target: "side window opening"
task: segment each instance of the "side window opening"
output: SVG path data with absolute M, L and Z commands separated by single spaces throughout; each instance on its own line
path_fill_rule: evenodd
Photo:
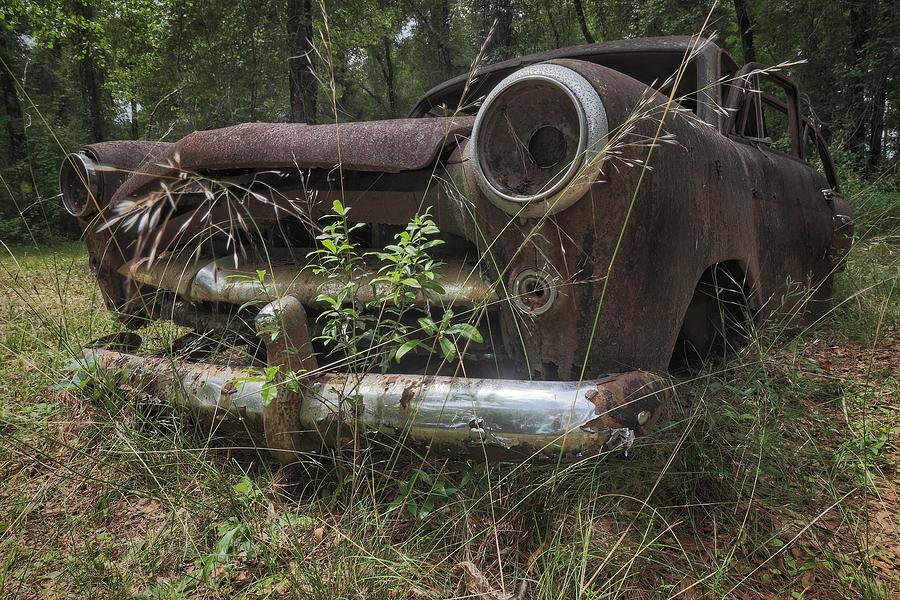
M 728 94 L 727 108 L 731 111 L 728 119 L 727 134 L 740 139 L 748 140 L 805 161 L 825 177 L 831 189 L 840 193 L 840 186 L 833 161 L 823 137 L 807 118 L 801 115 L 799 107 L 799 93 L 795 84 L 790 80 L 776 73 L 760 73 L 754 62 L 743 67 L 734 74 L 734 80 L 725 84 Z
M 824 176 L 827 176 L 824 164 L 817 141 L 815 130 L 808 121 L 804 118 L 803 129 L 803 157 L 806 162 L 812 166 Z
M 792 148 L 789 124 L 789 118 L 786 107 L 772 102 L 768 96 L 764 95 L 762 98 L 763 125 L 765 129 L 765 136 L 766 142 L 770 147 L 786 153 L 792 153 Z
M 821 135 L 807 118 L 803 118 L 801 127 L 802 131 L 802 158 L 826 178 L 831 188 L 836 191 L 840 192 L 840 186 L 838 182 L 834 165 L 825 142 Z
M 796 95 L 785 85 L 764 75 L 755 74 L 749 76 L 731 133 L 788 154 L 799 155 L 799 144 L 794 143 L 791 124 L 793 103 Z
M 746 88 L 742 102 L 733 128 L 730 133 L 755 141 L 764 141 L 764 131 L 762 125 L 762 118 L 758 92 L 751 81 Z

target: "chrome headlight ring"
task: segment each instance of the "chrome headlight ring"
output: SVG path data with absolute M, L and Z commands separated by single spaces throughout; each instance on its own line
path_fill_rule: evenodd
M 482 192 L 497 206 L 508 213 L 528 217 L 535 217 L 563 210 L 583 196 L 599 174 L 602 164 L 602 156 L 609 132 L 607 116 L 602 100 L 590 82 L 571 68 L 555 64 L 543 63 L 522 68 L 504 79 L 488 94 L 476 118 L 472 135 L 472 161 L 475 180 Z
M 75 217 L 86 217 L 97 211 L 99 196 L 99 181 L 94 161 L 85 152 L 76 152 L 66 156 L 60 169 L 59 180 L 63 206 L 69 214 Z

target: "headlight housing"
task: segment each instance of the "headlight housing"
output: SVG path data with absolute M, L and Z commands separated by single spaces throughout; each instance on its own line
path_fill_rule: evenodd
M 472 135 L 472 160 L 475 179 L 482 192 L 497 206 L 511 214 L 534 217 L 563 210 L 583 196 L 599 174 L 603 149 L 608 135 L 607 115 L 601 99 L 592 85 L 575 70 L 558 64 L 544 63 L 522 68 L 501 81 L 487 96 L 476 118 Z
M 66 156 L 60 168 L 59 181 L 64 208 L 74 217 L 86 217 L 97 211 L 99 196 L 99 181 L 94 161 L 85 152 L 76 152 Z

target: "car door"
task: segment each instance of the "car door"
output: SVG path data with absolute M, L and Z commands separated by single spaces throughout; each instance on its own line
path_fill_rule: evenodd
M 766 312 L 780 312 L 789 317 L 797 317 L 829 296 L 832 261 L 829 255 L 833 236 L 834 202 L 839 193 L 832 169 L 830 178 L 826 169 L 820 172 L 805 157 L 803 140 L 805 120 L 799 110 L 799 93 L 795 83 L 779 73 L 769 71 L 757 64 L 750 64 L 739 70 L 731 87 L 728 101 L 729 117 L 726 126 L 730 138 L 751 148 L 751 167 L 748 174 L 748 201 L 753 203 L 753 222 L 747 225 L 754 228 L 756 279 L 763 297 L 758 299 L 767 306 Z

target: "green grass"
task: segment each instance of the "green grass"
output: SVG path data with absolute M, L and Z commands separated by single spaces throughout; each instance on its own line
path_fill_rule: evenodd
M 843 184 L 843 192 L 847 197 L 852 199 L 855 213 L 855 227 L 857 234 L 865 238 L 874 237 L 879 237 L 896 243 L 900 238 L 900 204 L 897 200 L 899 192 L 895 174 L 892 177 L 888 171 L 879 180 L 871 181 L 861 181 L 850 172 Z
M 496 598 L 605 598 L 702 597 L 887 598 L 898 591 L 895 547 L 899 528 L 897 395 L 900 391 L 900 303 L 896 289 L 900 249 L 889 231 L 858 242 L 837 285 L 838 307 L 823 322 L 795 337 L 777 337 L 766 327 L 737 355 L 675 380 L 676 399 L 655 434 L 639 439 L 626 458 L 620 451 L 563 467 L 433 461 L 384 471 L 381 463 L 366 464 L 355 471 L 326 459 L 287 481 L 266 458 L 251 450 L 210 445 L 174 415 L 143 410 L 124 390 L 99 392 L 91 399 L 56 386 L 74 352 L 89 340 L 120 328 L 102 308 L 80 243 L 38 250 L 17 249 L 0 262 L 7 284 L 1 293 L 0 344 L 0 590 L 3 597 L 66 597 L 429 598 L 472 597 L 487 585 Z M 148 334 L 162 347 L 174 332 L 162 323 Z

